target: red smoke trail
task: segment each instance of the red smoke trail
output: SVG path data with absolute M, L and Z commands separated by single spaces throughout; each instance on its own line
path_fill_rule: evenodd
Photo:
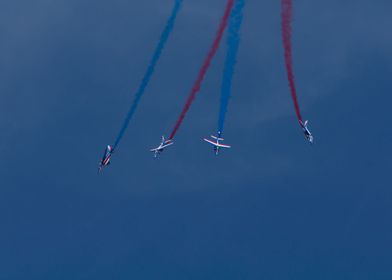
M 226 7 L 225 12 L 222 18 L 215 38 L 212 46 L 202 66 L 192 89 L 190 94 L 180 115 L 170 135 L 169 139 L 173 139 L 178 130 L 182 123 L 195 98 L 201 87 L 201 83 L 202 83 L 206 73 L 208 70 L 212 60 L 214 57 L 218 49 L 225 30 L 227 26 L 229 17 L 234 4 L 234 0 L 228 0 Z
M 281 13 L 282 21 L 282 36 L 283 40 L 285 61 L 291 94 L 293 100 L 296 113 L 298 120 L 302 123 L 302 118 L 298 101 L 297 96 L 295 82 L 293 67 L 292 54 L 291 32 L 292 28 L 291 29 L 292 15 L 293 9 L 292 0 L 282 0 L 281 3 L 282 9 Z

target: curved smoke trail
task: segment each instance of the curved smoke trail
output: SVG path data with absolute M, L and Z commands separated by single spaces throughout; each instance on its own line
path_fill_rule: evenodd
M 160 57 L 168 39 L 173 29 L 177 16 L 182 4 L 183 0 L 176 0 L 173 9 L 164 29 L 160 37 L 159 42 L 156 48 L 146 72 L 136 93 L 132 104 L 130 109 L 126 117 L 119 133 L 116 140 L 113 148 L 115 149 L 118 145 L 122 138 L 136 110 L 148 84 L 153 74 L 158 61 L 159 61 Z
M 230 98 L 231 94 L 232 81 L 237 60 L 237 56 L 240 42 L 240 30 L 243 18 L 243 14 L 242 12 L 245 4 L 244 0 L 236 0 L 236 3 L 231 14 L 229 22 L 228 34 L 227 43 L 228 49 L 225 64 L 221 89 L 220 107 L 218 123 L 218 131 L 223 132 L 224 124 Z
M 286 67 L 288 78 L 289 85 L 298 121 L 302 122 L 302 118 L 298 101 L 297 96 L 295 82 L 293 67 L 292 54 L 291 31 L 292 30 L 291 25 L 292 20 L 293 8 L 292 0 L 282 0 L 281 3 L 282 11 L 281 9 L 282 25 L 282 35 L 284 50 L 284 54 Z
M 234 0 L 228 0 L 223 17 L 222 18 L 216 35 L 212 46 L 200 70 L 196 80 L 190 94 L 180 115 L 170 135 L 169 139 L 173 139 L 183 121 L 195 98 L 201 87 L 201 85 L 208 70 L 212 60 L 214 57 L 218 49 L 225 30 L 227 26 L 228 20 L 229 17 L 234 4 Z

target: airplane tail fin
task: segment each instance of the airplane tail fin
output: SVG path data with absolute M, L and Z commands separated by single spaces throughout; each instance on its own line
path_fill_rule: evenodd
M 301 119 L 299 122 L 301 126 L 301 127 L 306 128 L 309 122 L 307 121 L 309 120 L 305 120 L 304 123 Z

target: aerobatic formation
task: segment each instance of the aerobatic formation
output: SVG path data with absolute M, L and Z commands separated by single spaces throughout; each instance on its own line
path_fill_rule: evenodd
M 214 39 L 201 67 L 194 83 L 177 120 L 167 140 L 163 135 L 158 147 L 150 149 L 156 159 L 168 146 L 174 145 L 174 138 L 183 122 L 197 95 L 200 91 L 202 83 L 219 48 L 226 29 L 227 29 L 227 50 L 221 85 L 221 91 L 217 130 L 217 135 L 211 135 L 211 139 L 203 138 L 203 140 L 213 146 L 214 153 L 218 155 L 221 149 L 228 149 L 232 146 L 222 144 L 223 139 L 222 137 L 230 98 L 232 90 L 232 84 L 237 58 L 241 38 L 240 33 L 243 17 L 243 11 L 245 4 L 245 0 L 227 0 L 227 2 Z M 113 154 L 121 141 L 139 105 L 141 99 L 151 79 L 167 42 L 174 28 L 177 16 L 182 6 L 183 0 L 175 0 L 173 9 L 167 21 L 151 60 L 136 92 L 128 112 L 121 127 L 113 146 L 109 145 L 105 149 L 104 154 L 99 164 L 99 173 L 101 173 L 104 167 L 109 165 Z M 303 121 L 297 96 L 297 92 L 295 84 L 292 55 L 291 30 L 293 7 L 292 0 L 281 0 L 281 25 L 285 63 L 290 91 L 298 121 L 306 139 L 313 144 L 313 136 L 308 128 L 308 121 Z

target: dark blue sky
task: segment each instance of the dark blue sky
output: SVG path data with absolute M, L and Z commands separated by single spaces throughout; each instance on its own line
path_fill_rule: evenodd
M 223 44 L 206 78 L 204 85 L 175 140 L 176 144 L 156 162 L 147 151 L 172 129 L 214 35 L 225 4 L 224 0 L 185 0 L 173 33 L 139 108 L 110 166 L 101 177 L 96 175 L 97 165 L 104 147 L 114 140 L 172 7 L 171 0 L 124 1 L 44 0 L 3 1 L 0 5 L 0 119 L 2 160 L 0 164 L 0 279 L 95 279 L 302 279 L 392 279 L 392 242 L 391 175 L 392 133 L 390 112 L 392 80 L 391 1 L 341 0 L 294 1 L 294 59 L 300 103 L 315 137 L 315 145 L 311 146 L 304 140 L 296 120 L 287 84 L 280 33 L 280 1 L 247 0 L 238 61 L 224 137 L 234 147 L 217 158 L 201 138 L 214 132 L 218 115 L 220 85 L 226 48 Z

